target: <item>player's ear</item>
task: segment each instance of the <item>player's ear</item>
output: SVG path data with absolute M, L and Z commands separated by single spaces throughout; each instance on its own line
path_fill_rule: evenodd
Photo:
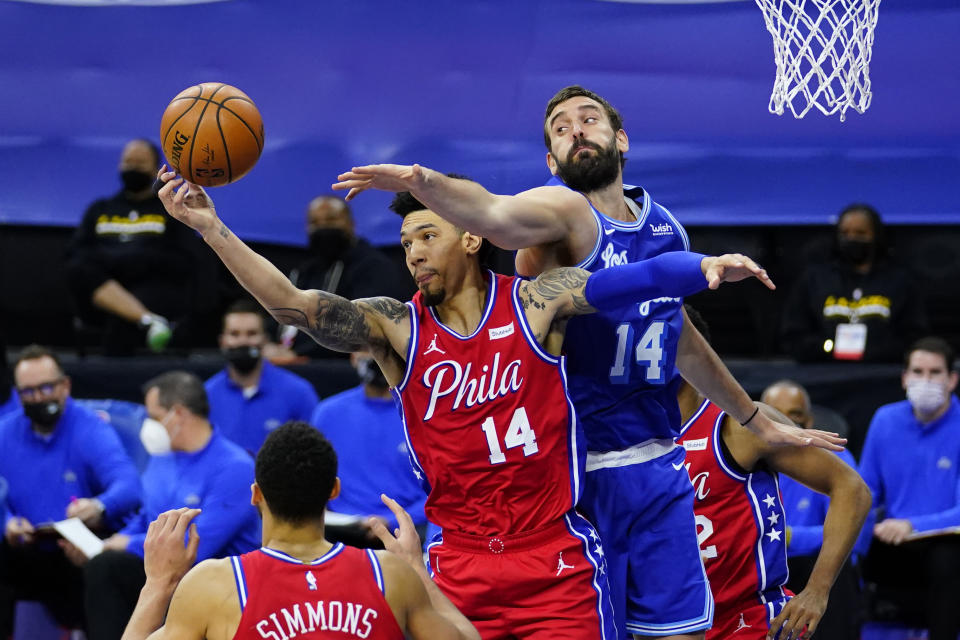
M 256 482 L 251 484 L 251 505 L 256 506 L 260 504 L 263 500 L 263 495 L 261 490 Z
M 479 251 L 483 242 L 483 238 L 465 231 L 461 237 L 461 241 L 468 255 L 474 255 Z
M 339 477 L 336 477 L 334 483 L 331 493 L 328 500 L 333 500 L 339 496 L 341 492 L 341 482 Z
M 546 159 L 547 165 L 552 175 L 556 176 L 558 172 L 558 165 L 556 160 L 552 152 L 548 151 L 546 155 Z
M 629 149 L 629 142 L 627 134 L 623 129 L 619 129 L 615 135 L 616 145 L 618 150 L 622 153 L 626 153 Z

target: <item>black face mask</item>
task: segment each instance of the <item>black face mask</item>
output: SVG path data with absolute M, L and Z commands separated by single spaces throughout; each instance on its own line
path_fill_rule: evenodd
M 389 384 L 381 370 L 374 359 L 370 358 L 366 358 L 358 361 L 356 367 L 358 375 L 364 384 L 366 384 L 383 389 L 389 388 Z
M 236 347 L 226 348 L 221 351 L 228 363 L 240 374 L 247 374 L 254 370 L 261 361 L 261 348 L 254 346 L 240 346 Z
M 872 242 L 860 240 L 844 239 L 838 240 L 838 250 L 843 259 L 852 264 L 857 265 L 865 263 L 873 256 L 874 246 Z
M 309 244 L 311 251 L 315 252 L 322 258 L 333 260 L 341 256 L 350 246 L 351 239 L 347 232 L 338 228 L 318 228 L 309 234 Z
M 25 415 L 34 423 L 40 427 L 47 428 L 53 427 L 57 422 L 62 414 L 62 406 L 56 401 L 49 401 L 45 402 L 33 402 L 29 403 L 25 402 L 22 405 Z
M 126 191 L 133 192 L 139 192 L 144 190 L 152 184 L 154 180 L 153 174 L 146 173 L 136 170 L 127 170 L 120 173 L 120 178 Z

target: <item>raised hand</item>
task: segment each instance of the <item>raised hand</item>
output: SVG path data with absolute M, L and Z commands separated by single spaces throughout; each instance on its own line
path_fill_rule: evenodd
M 158 172 L 158 179 L 166 184 L 159 190 L 158 195 L 165 208 L 170 215 L 203 235 L 216 227 L 218 220 L 212 200 L 200 186 L 187 182 L 172 171 L 167 171 L 167 166 L 163 165 Z
M 370 518 L 366 524 L 369 528 L 383 543 L 386 550 L 402 558 L 416 570 L 424 570 L 424 565 L 421 541 L 411 517 L 396 501 L 381 493 L 381 500 L 393 513 L 399 525 L 392 535 L 380 518 Z
M 372 189 L 395 192 L 411 191 L 426 180 L 425 170 L 419 165 L 412 165 L 379 164 L 351 168 L 353 169 L 337 176 L 337 182 L 332 185 L 332 190 L 349 190 L 344 200 L 349 201 L 365 190 Z
M 703 259 L 701 266 L 710 289 L 717 289 L 724 282 L 737 282 L 751 277 L 755 277 L 771 290 L 776 288 L 766 271 L 749 257 L 739 253 L 737 254 L 726 254 L 719 256 L 709 256 Z
M 149 526 L 144 543 L 144 569 L 148 582 L 168 584 L 177 584 L 195 562 L 199 539 L 195 524 L 190 523 L 200 513 L 200 509 L 180 508 L 162 513 Z M 189 527 L 189 539 L 185 546 L 184 541 Z
M 813 429 L 807 429 L 773 420 L 765 415 L 763 411 L 759 411 L 745 426 L 768 444 L 786 446 L 813 446 L 833 451 L 842 451 L 847 440 L 836 433 Z

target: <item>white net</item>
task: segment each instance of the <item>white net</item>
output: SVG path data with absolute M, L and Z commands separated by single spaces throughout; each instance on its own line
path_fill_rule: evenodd
M 767 29 L 773 37 L 777 73 L 769 107 L 770 112 L 780 115 L 788 108 L 796 118 L 802 118 L 813 106 L 828 116 L 839 111 L 842 122 L 849 107 L 863 114 L 871 100 L 869 65 L 880 0 L 755 0 L 763 11 Z

